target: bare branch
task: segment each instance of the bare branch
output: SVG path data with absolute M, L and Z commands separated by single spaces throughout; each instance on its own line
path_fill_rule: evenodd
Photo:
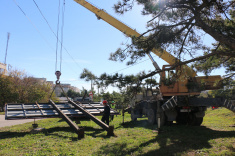
M 157 15 L 152 19 L 147 22 L 147 23 L 151 22 L 158 17 L 166 10 L 168 9 L 164 8 L 163 8 L 159 14 Z
M 181 47 L 179 55 L 182 53 L 184 45 L 189 33 L 193 26 L 192 24 L 191 26 L 188 30 L 186 35 L 185 36 L 184 40 Z

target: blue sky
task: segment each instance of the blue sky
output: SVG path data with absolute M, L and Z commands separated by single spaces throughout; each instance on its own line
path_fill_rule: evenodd
M 65 9 L 65 19 L 63 33 L 63 44 L 67 51 L 63 50 L 62 60 L 61 79 L 60 79 L 62 83 L 68 83 L 81 89 L 83 87 L 90 90 L 90 84 L 78 78 L 85 67 L 86 68 L 98 76 L 103 73 L 113 74 L 118 71 L 119 73 L 128 74 L 136 74 L 143 70 L 148 71 L 154 69 L 150 60 L 148 60 L 128 68 L 125 63 L 115 62 L 108 60 L 110 53 L 113 52 L 120 47 L 122 43 L 130 42 L 130 39 L 126 38 L 121 32 L 102 20 L 98 20 L 94 14 L 72 0 L 66 0 Z M 56 79 L 55 75 L 56 45 L 57 40 L 38 10 L 33 0 L 0 0 L 0 18 L 1 22 L 0 27 L 0 62 L 4 62 L 7 37 L 7 32 L 9 32 L 11 36 L 10 36 L 7 59 L 7 64 L 10 64 L 14 68 L 25 71 L 30 76 L 47 78 L 48 81 L 55 81 Z M 151 18 L 140 15 L 141 6 L 135 6 L 134 10 L 123 15 L 116 14 L 113 8 L 113 4 L 117 1 L 105 0 L 88 0 L 93 4 L 99 8 L 105 10 L 111 15 L 118 19 L 132 28 L 136 29 L 140 34 L 146 30 L 146 22 Z M 35 0 L 44 15 L 55 33 L 57 32 L 58 4 L 59 0 Z M 153 55 L 160 68 L 163 64 L 167 64 L 163 60 Z M 27 16 L 24 15 L 15 3 L 15 2 L 20 6 Z M 58 66 L 61 64 L 58 58 Z M 138 62 L 148 59 L 147 57 Z M 110 92 L 113 89 L 109 88 Z

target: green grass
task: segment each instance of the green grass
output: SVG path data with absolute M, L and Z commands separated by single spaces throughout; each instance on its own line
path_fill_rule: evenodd
M 0 115 L 5 115 L 5 112 L 0 112 Z
M 108 134 L 92 121 L 82 121 L 80 125 L 85 128 L 85 138 L 78 140 L 77 135 L 67 124 L 67 123 L 60 119 L 46 119 L 38 121 L 39 127 L 46 128 L 46 131 L 38 134 L 31 134 L 32 123 L 23 124 L 10 127 L 0 128 L 0 155 L 72 155 L 95 155 L 112 155 L 119 156 L 128 155 L 133 156 L 142 155 L 147 156 L 164 155 L 235 155 L 235 127 L 233 127 L 235 123 L 235 116 L 233 112 L 225 109 L 219 109 L 213 110 L 209 109 L 206 113 L 202 126 L 198 127 L 190 126 L 183 126 L 175 125 L 162 127 L 163 132 L 159 134 L 154 131 L 157 127 L 156 125 L 153 126 L 148 124 L 146 118 L 138 119 L 138 122 L 131 122 L 130 115 L 125 113 L 125 124 L 122 125 L 122 117 L 121 115 L 115 118 L 111 123 L 115 128 L 114 132 L 118 137 L 109 137 L 105 135 Z

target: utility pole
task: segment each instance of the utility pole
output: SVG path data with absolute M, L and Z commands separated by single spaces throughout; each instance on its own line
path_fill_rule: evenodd
M 7 42 L 5 55 L 5 59 L 4 64 L 6 64 L 7 52 L 8 48 L 8 44 L 10 36 L 10 33 L 8 31 L 7 36 Z
M 92 78 L 91 81 L 91 93 L 90 91 L 89 96 L 93 102 L 93 95 L 92 86 L 93 88 L 92 83 Z
M 91 93 L 92 91 L 92 86 L 93 88 L 92 83 L 92 78 L 91 81 Z

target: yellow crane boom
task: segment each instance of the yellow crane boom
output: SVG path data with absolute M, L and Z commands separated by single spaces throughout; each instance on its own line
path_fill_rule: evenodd
M 130 37 L 134 36 L 137 37 L 138 37 L 142 34 L 140 34 L 134 30 L 118 20 L 104 11 L 103 9 L 100 9 L 94 6 L 85 0 L 73 0 L 76 2 L 92 12 L 96 15 L 98 19 L 101 19 L 108 23 L 125 34 L 126 35 Z M 174 65 L 175 63 L 180 61 L 175 57 L 166 51 L 162 49 L 154 49 L 156 48 L 152 49 L 152 52 L 171 65 Z M 187 66 L 186 65 L 186 69 L 187 75 L 192 77 L 196 76 L 196 73 L 192 69 Z

